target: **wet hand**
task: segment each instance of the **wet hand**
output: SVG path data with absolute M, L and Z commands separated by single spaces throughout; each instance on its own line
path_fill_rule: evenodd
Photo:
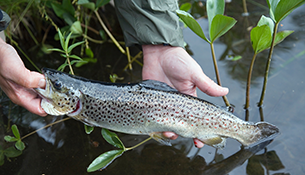
M 41 107 L 40 105 L 41 99 L 31 88 L 44 88 L 45 84 L 44 76 L 41 74 L 36 72 L 32 72 L 26 69 L 22 61 L 14 48 L 10 45 L 6 43 L 0 38 L 0 87 L 5 94 L 10 98 L 12 102 L 18 105 L 22 106 L 31 112 L 41 116 L 45 116 L 47 115 Z
M 182 93 L 187 94 L 194 96 L 197 96 L 196 87 L 205 93 L 211 96 L 223 96 L 228 93 L 228 89 L 218 85 L 208 77 L 204 74 L 201 68 L 198 64 L 184 49 L 180 47 L 176 47 L 159 45 L 142 45 L 143 52 L 144 62 L 142 74 L 143 79 L 149 79 L 156 80 L 164 82 L 173 87 Z M 163 132 L 164 136 L 173 139 L 175 139 L 179 136 L 174 133 L 170 132 Z M 197 139 L 194 139 L 194 144 L 199 148 L 203 147 L 203 143 Z

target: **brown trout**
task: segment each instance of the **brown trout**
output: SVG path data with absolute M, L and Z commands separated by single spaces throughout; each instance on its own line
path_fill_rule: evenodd
M 171 131 L 183 137 L 192 138 L 196 138 L 208 145 L 218 148 L 223 148 L 227 137 L 235 139 L 245 146 L 250 146 L 275 137 L 279 131 L 277 127 L 271 124 L 264 122 L 253 123 L 244 121 L 240 119 L 224 109 L 206 101 L 192 96 L 180 93 L 176 90 L 164 83 L 157 81 L 149 80 L 134 84 L 119 84 L 94 81 L 60 72 L 50 69 L 43 69 L 46 81 L 46 85 L 45 89 L 35 89 L 43 99 L 41 105 L 45 112 L 51 115 L 67 115 L 88 125 L 98 127 L 106 128 L 115 131 L 130 134 L 146 134 L 151 136 L 158 141 L 170 145 L 169 140 L 164 138 L 161 133 L 165 131 Z

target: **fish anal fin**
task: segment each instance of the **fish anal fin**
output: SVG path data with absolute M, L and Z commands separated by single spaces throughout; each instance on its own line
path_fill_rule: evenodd
M 211 135 L 207 136 L 203 138 L 199 138 L 199 140 L 206 144 L 218 149 L 223 149 L 225 146 L 226 142 L 226 138 L 216 135 Z
M 152 138 L 160 143 L 164 144 L 168 146 L 171 146 L 170 139 L 164 136 L 162 132 L 153 132 L 149 134 Z

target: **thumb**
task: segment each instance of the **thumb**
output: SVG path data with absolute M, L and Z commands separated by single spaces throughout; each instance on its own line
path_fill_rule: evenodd
M 208 95 L 213 96 L 224 96 L 229 93 L 229 89 L 225 87 L 222 87 L 217 84 L 203 73 L 202 74 L 202 75 L 198 77 L 195 77 L 194 80 L 195 85 L 202 91 Z
M 24 71 L 14 71 L 13 75 L 12 73 L 11 75 L 11 79 L 16 83 L 24 87 L 29 88 L 44 88 L 46 83 L 45 82 L 44 75 L 34 71 L 29 71 L 28 69 L 24 68 Z

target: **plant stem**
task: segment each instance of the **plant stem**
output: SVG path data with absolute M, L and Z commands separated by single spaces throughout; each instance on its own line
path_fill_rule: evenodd
M 267 62 L 265 71 L 264 82 L 261 94 L 260 100 L 258 104 L 258 106 L 262 106 L 266 90 L 266 86 L 267 84 L 269 71 L 270 67 L 271 59 L 275 43 L 275 39 L 279 23 L 277 22 L 275 25 L 274 29 L 273 36 L 270 48 Z
M 72 75 L 74 75 L 74 74 L 71 64 L 69 57 L 69 55 L 66 51 L 66 56 L 70 70 Z
M 132 66 L 130 56 L 129 47 L 126 47 L 126 51 L 128 62 L 129 69 L 132 70 Z
M 246 0 L 243 0 L 243 12 L 244 10 L 243 14 L 246 14 L 244 15 L 248 14 L 247 7 Z
M 125 50 L 123 49 L 113 36 L 107 28 L 102 20 L 99 15 L 97 10 L 94 11 L 94 12 L 100 23 L 105 31 L 114 43 L 123 54 L 126 54 Z
M 245 109 L 248 109 L 249 108 L 250 94 L 250 89 L 251 79 L 253 68 L 254 63 L 257 55 L 257 53 L 253 53 L 255 54 L 253 55 L 249 70 L 248 75 L 247 81 L 246 94 L 246 100 Z
M 136 145 L 129 148 L 125 148 L 125 151 L 131 150 L 143 144 L 151 139 L 153 137 L 150 137 L 145 140 Z
M 101 40 L 97 40 L 90 37 L 84 34 L 82 36 L 86 39 L 87 39 L 95 43 L 100 44 L 104 43 L 105 42 Z
M 141 51 L 135 56 L 134 56 L 130 62 L 130 64 L 137 61 L 136 59 L 140 57 L 142 55 L 142 51 Z M 124 69 L 124 71 L 128 68 L 129 64 L 128 64 L 124 67 L 123 71 Z M 139 65 L 143 67 L 143 65 L 141 64 Z M 138 64 L 139 64 L 139 63 L 138 62 Z
M 21 138 L 21 140 L 22 140 L 31 135 L 34 134 L 39 131 L 46 128 L 58 123 L 71 119 L 72 118 L 68 117 L 63 119 L 62 119 L 49 124 L 44 126 L 45 127 L 42 127 L 26 135 Z
M 219 77 L 219 72 L 217 64 L 217 62 L 214 49 L 213 43 L 210 43 L 212 56 L 213 58 L 214 68 L 215 72 L 218 85 L 221 86 L 220 75 Z M 230 104 L 226 96 L 222 96 L 223 99 L 226 105 L 226 106 L 230 106 Z

